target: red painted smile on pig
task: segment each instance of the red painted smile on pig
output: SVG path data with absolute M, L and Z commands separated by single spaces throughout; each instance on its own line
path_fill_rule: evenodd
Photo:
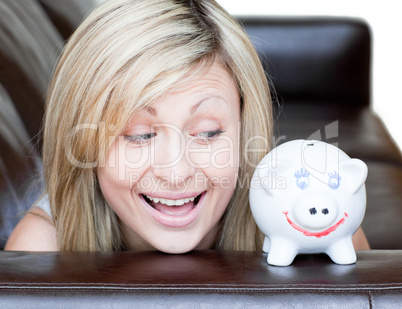
M 323 231 L 319 232 L 311 232 L 300 227 L 293 222 L 288 216 L 289 212 L 284 210 L 283 214 L 285 215 L 288 222 L 292 227 L 298 231 L 303 233 L 306 236 L 313 236 L 319 238 L 326 236 L 335 231 L 339 226 L 345 222 L 345 220 L 348 216 L 347 212 L 344 213 L 345 217 L 341 219 L 334 225 Z

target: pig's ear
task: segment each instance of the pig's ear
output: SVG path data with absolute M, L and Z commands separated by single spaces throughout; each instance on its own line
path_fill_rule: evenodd
M 264 179 L 268 177 L 279 175 L 286 173 L 290 168 L 292 166 L 292 162 L 286 160 L 282 160 L 278 159 L 277 160 L 268 162 L 263 162 L 257 167 L 258 173 L 258 175 L 260 179 Z
M 280 160 L 276 160 L 274 163 L 270 162 L 265 164 L 261 164 L 257 167 L 258 179 L 255 179 L 259 188 L 263 188 L 270 195 L 275 195 L 275 192 L 278 190 L 286 188 L 286 183 L 284 175 L 291 168 L 292 164 L 290 161 Z M 255 185 L 256 183 L 251 184 Z
M 340 169 L 341 175 L 343 175 L 342 179 L 343 185 L 347 185 L 353 194 L 357 192 L 362 186 L 365 182 L 367 178 L 368 170 L 367 165 L 362 161 L 358 159 L 350 159 L 340 162 Z

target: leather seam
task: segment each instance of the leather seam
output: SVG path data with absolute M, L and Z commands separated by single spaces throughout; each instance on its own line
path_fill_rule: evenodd
M 227 291 L 246 291 L 263 292 L 292 291 L 311 291 L 313 290 L 317 292 L 361 292 L 366 291 L 370 292 L 381 291 L 401 290 L 402 286 L 394 285 L 377 285 L 373 286 L 367 285 L 363 285 L 359 286 L 353 285 L 353 288 L 348 286 L 333 286 L 329 287 L 309 286 L 271 286 L 249 285 L 245 286 L 237 285 L 194 285 L 176 284 L 164 285 L 142 284 L 137 286 L 135 285 L 108 284 L 78 284 L 74 285 L 70 284 L 17 284 L 1 284 L 0 289 L 29 290 L 29 289 L 42 290 L 51 289 L 58 290 L 63 290 L 67 289 L 74 290 L 82 289 L 105 290 L 152 290 L 156 291 L 165 290 L 175 290 L 179 291 L 190 290 L 196 290 Z

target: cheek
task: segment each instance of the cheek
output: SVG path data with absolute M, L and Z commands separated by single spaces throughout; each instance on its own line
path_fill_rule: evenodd
M 215 189 L 224 190 L 224 193 L 231 197 L 236 184 L 239 167 L 239 163 L 238 144 L 236 140 L 232 139 L 228 139 L 224 138 L 213 149 L 209 157 L 210 162 L 208 167 L 204 169 L 204 172 L 210 180 L 212 184 Z
M 218 169 L 234 168 L 238 168 L 238 157 L 239 157 L 238 153 L 239 151 L 237 142 L 231 138 L 224 136 L 220 142 L 218 147 L 214 151 L 211 157 L 211 161 L 214 167 Z
M 120 199 L 129 194 L 132 188 L 137 185 L 138 181 L 145 172 L 147 168 L 149 155 L 146 147 L 138 148 L 129 147 L 131 146 L 124 141 L 118 140 L 110 149 L 104 166 L 99 167 L 97 171 L 98 179 L 102 192 L 108 201 Z
M 237 136 L 234 134 L 220 136 L 219 139 L 210 144 L 205 145 L 201 145 L 194 141 L 188 144 L 187 151 L 187 160 L 189 164 L 197 168 L 204 169 L 215 169 L 218 174 L 232 173 L 231 169 L 238 169 L 239 165 L 239 142 Z

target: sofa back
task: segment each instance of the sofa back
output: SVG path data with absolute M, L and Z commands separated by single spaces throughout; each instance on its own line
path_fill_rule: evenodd
M 369 105 L 370 97 L 371 36 L 368 25 L 363 20 L 345 18 L 315 17 L 250 17 L 246 18 L 239 18 L 261 57 L 268 77 L 274 87 L 280 103 L 288 104 L 295 103 L 301 104 L 306 103 L 364 106 Z

